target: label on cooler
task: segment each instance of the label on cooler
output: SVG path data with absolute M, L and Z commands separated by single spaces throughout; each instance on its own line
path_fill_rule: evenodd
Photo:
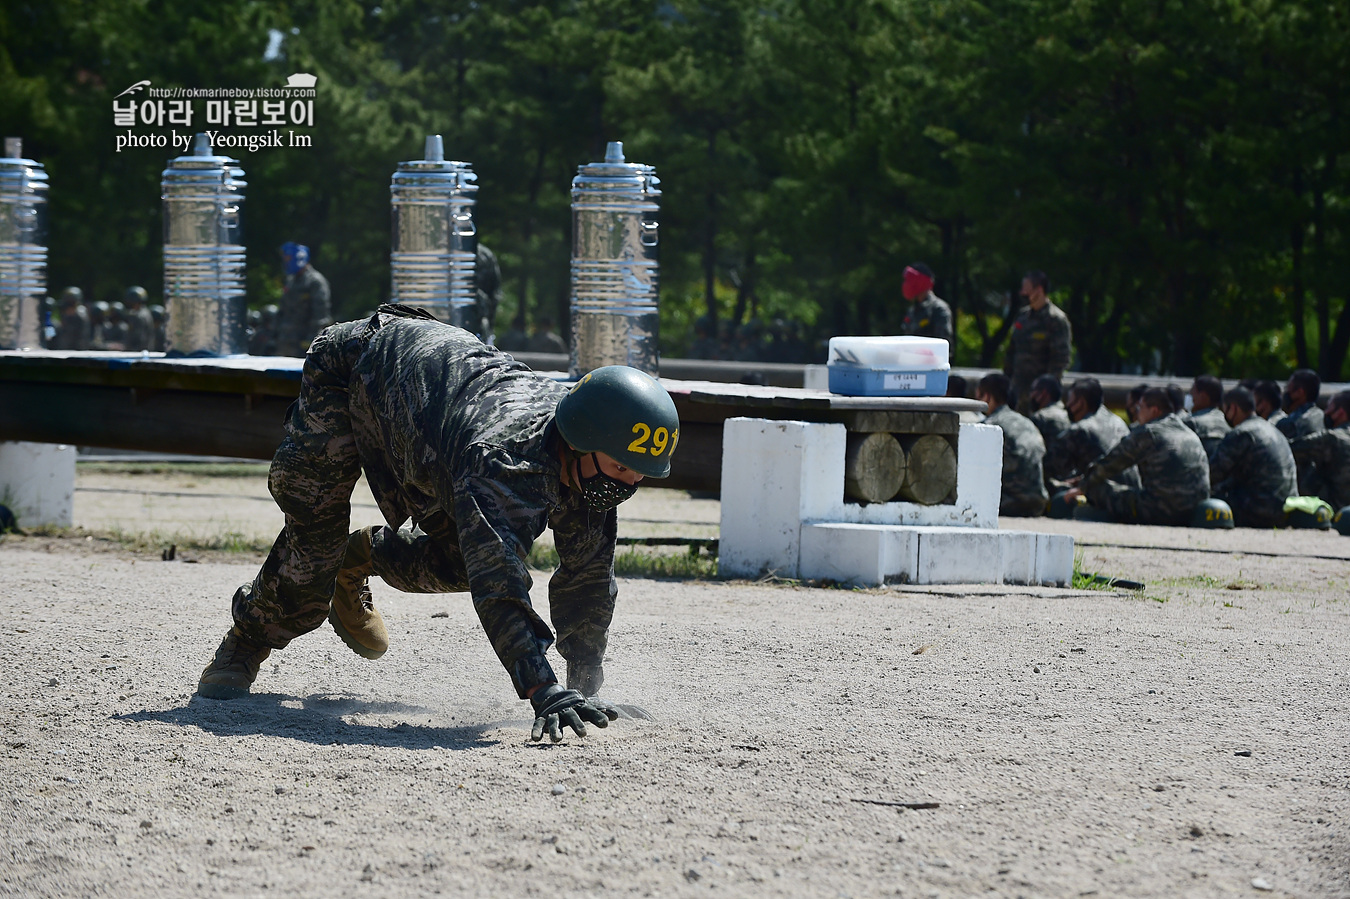
M 921 373 L 886 373 L 883 377 L 883 390 L 910 390 L 923 389 L 926 383 L 926 375 Z

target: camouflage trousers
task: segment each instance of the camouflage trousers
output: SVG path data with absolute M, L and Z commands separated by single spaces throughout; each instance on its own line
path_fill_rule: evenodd
M 300 395 L 289 411 L 284 438 L 274 456 L 269 473 L 269 489 L 285 517 L 285 524 L 256 578 L 236 591 L 232 605 L 233 620 L 250 639 L 281 649 L 296 637 L 322 626 L 327 616 L 349 537 L 351 493 L 362 472 L 348 404 L 350 376 L 371 332 L 369 320 L 330 326 L 316 337 L 304 361 Z M 467 592 L 468 578 L 453 521 L 441 511 L 410 528 L 376 527 L 372 540 L 372 571 L 400 591 L 419 593 Z
M 1244 490 L 1234 488 L 1224 493 L 1216 493 L 1215 497 L 1228 503 L 1233 512 L 1234 524 L 1239 527 L 1261 528 L 1278 527 L 1283 525 L 1286 517 L 1283 508 L 1283 498 L 1273 502 L 1267 498 L 1252 496 Z
M 1086 494 L 1090 503 L 1098 510 L 1107 514 L 1116 522 L 1157 525 L 1185 526 L 1189 524 L 1193 506 L 1180 511 L 1160 502 L 1143 489 L 1132 487 L 1109 480 L 1086 489 Z

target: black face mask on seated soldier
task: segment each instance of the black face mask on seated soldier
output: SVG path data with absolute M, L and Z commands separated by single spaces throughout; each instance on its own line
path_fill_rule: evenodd
M 601 469 L 598 458 L 595 453 L 590 453 L 596 472 L 593 476 L 580 478 L 580 486 L 587 506 L 594 512 L 607 512 L 633 496 L 638 487 L 609 476 Z

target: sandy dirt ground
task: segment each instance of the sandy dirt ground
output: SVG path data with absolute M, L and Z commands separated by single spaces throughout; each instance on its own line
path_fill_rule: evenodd
M 527 744 L 528 705 L 516 699 L 464 596 L 408 596 L 374 582 L 394 645 L 379 662 L 355 657 L 326 626 L 271 656 L 250 699 L 224 703 L 194 698 L 195 681 L 229 624 L 228 596 L 257 569 L 256 555 L 215 553 L 169 563 L 96 538 L 8 537 L 0 549 L 12 601 L 0 632 L 0 896 L 218 896 L 623 895 L 678 896 L 1350 896 L 1349 541 L 1333 533 L 1205 532 L 1062 522 L 1005 521 L 1005 526 L 1068 531 L 1085 543 L 1083 568 L 1147 582 L 1139 593 L 984 587 L 852 591 L 771 584 L 622 580 L 602 695 L 648 708 L 656 721 L 625 720 L 557 745 Z M 625 509 L 630 528 L 715 535 L 716 502 L 645 490 Z M 213 509 L 267 507 L 260 499 L 199 500 L 178 526 L 212 528 Z M 257 488 L 211 481 L 171 492 L 229 493 Z M 92 527 L 96 494 L 80 492 L 76 516 Z M 109 489 L 159 489 L 147 481 L 119 477 Z M 534 601 L 546 609 L 546 573 L 537 574 Z M 883 803 L 938 803 L 922 811 Z

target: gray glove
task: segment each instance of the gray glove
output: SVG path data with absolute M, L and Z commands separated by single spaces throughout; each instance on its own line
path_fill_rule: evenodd
M 611 709 L 601 710 L 590 704 L 580 692 L 566 689 L 555 682 L 538 689 L 530 699 L 536 715 L 531 734 L 530 741 L 541 741 L 546 730 L 554 743 L 563 740 L 562 727 L 571 727 L 578 736 L 585 737 L 587 732 L 582 719 L 602 728 L 608 726 L 609 721 L 618 717 L 618 713 Z

